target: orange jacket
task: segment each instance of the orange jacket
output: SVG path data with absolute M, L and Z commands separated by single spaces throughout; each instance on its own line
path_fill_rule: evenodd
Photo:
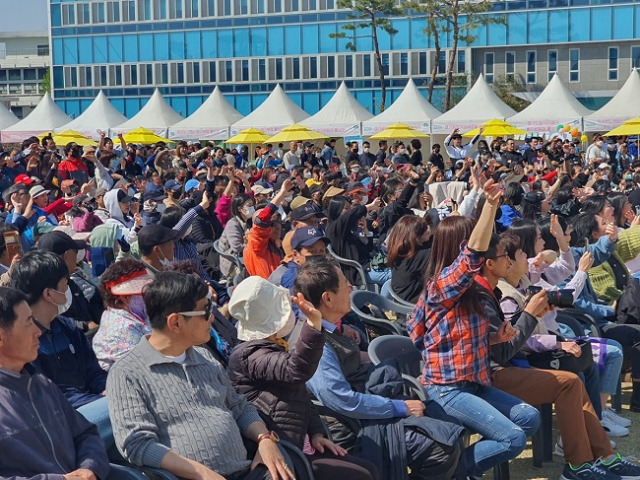
M 267 280 L 271 273 L 281 264 L 282 256 L 271 240 L 272 227 L 270 225 L 271 218 L 273 214 L 278 208 L 270 202 L 259 214 L 256 218 L 256 221 L 250 231 L 248 238 L 248 242 L 243 252 L 243 257 L 245 265 L 249 274 L 259 276 Z

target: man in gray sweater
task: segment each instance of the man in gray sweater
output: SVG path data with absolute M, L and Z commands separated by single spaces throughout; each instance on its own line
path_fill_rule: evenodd
M 25 294 L 15 289 L 0 287 L 0 406 L 0 479 L 25 480 L 89 480 L 106 479 L 109 469 L 109 464 L 104 446 L 94 425 L 77 412 L 54 383 L 39 373 L 28 363 L 36 360 L 41 332 L 36 325 Z
M 117 447 L 127 460 L 135 464 L 163 468 L 182 478 L 198 480 L 294 480 L 293 476 L 277 446 L 278 437 L 267 429 L 253 406 L 234 390 L 225 370 L 205 348 L 195 347 L 209 341 L 212 319 L 210 314 L 211 302 L 206 284 L 199 277 L 173 272 L 160 272 L 143 295 L 152 330 L 151 336 L 143 338 L 137 346 L 110 369 L 107 384 L 110 412 Z M 248 460 L 242 436 L 258 443 L 258 451 L 253 461 Z

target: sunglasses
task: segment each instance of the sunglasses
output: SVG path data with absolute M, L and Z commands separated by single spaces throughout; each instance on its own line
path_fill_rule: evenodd
M 177 314 L 182 315 L 186 317 L 192 317 L 203 316 L 207 318 L 209 317 L 212 311 L 213 305 L 212 299 L 208 299 L 206 306 L 206 310 L 190 311 L 176 312 Z

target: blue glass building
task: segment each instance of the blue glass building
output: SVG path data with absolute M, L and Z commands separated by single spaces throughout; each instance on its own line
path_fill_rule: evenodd
M 349 12 L 337 8 L 332 0 L 50 0 L 51 43 L 54 98 L 67 114 L 78 116 L 102 88 L 118 109 L 131 118 L 157 87 L 183 117 L 194 112 L 217 84 L 240 112 L 246 114 L 259 105 L 278 82 L 305 111 L 312 114 L 329 100 L 343 79 L 363 106 L 377 114 L 380 92 L 371 39 L 365 35 L 355 39 L 357 52 L 345 48 L 350 39 L 331 39 L 329 34 L 340 32 Z M 490 15 L 504 16 L 506 22 L 479 28 L 474 45 L 462 45 L 456 59 L 456 72 L 465 80 L 484 72 L 489 82 L 502 75 L 519 77 L 530 91 L 541 91 L 556 71 L 590 108 L 598 107 L 623 84 L 632 68 L 640 65 L 640 2 L 609 0 L 497 0 Z M 387 103 L 395 98 L 411 76 L 418 86 L 426 86 L 433 61 L 440 61 L 442 72 L 450 38 L 440 40 L 444 50 L 442 58 L 435 58 L 432 40 L 423 33 L 425 18 L 415 16 L 392 19 L 397 35 L 380 34 L 380 46 L 389 86 Z

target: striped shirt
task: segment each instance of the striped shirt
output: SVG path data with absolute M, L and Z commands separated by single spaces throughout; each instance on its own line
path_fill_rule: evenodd
M 422 352 L 424 363 L 422 378 L 423 384 L 450 384 L 463 381 L 475 382 L 484 385 L 490 385 L 490 370 L 489 341 L 490 319 L 482 312 L 469 312 L 460 303 L 461 298 L 474 283 L 474 278 L 484 263 L 483 255 L 469 250 L 463 241 L 460 254 L 453 264 L 443 270 L 438 278 L 427 285 L 414 310 L 412 318 L 407 322 L 407 328 L 414 343 Z

